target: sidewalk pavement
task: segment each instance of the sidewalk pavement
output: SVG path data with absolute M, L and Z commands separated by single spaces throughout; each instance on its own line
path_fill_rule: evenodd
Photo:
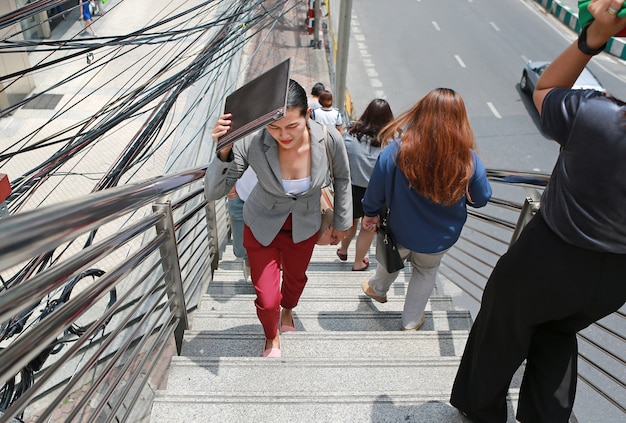
M 307 15 L 308 2 L 285 2 L 285 7 L 288 9 L 281 19 L 275 25 L 265 29 L 254 37 L 245 50 L 243 63 L 248 65 L 244 68 L 245 75 L 244 80 L 248 81 L 288 58 L 291 58 L 291 78 L 304 87 L 308 96 L 312 87 L 316 82 L 321 82 L 330 90 L 330 75 L 327 54 L 328 47 L 324 41 L 320 49 L 310 46 L 314 36 L 307 33 L 305 20 Z
M 578 0 L 534 0 L 563 23 L 577 33 L 580 31 L 580 26 L 578 22 Z M 622 59 L 626 59 L 626 39 L 613 37 L 607 44 L 605 51 L 612 55 Z

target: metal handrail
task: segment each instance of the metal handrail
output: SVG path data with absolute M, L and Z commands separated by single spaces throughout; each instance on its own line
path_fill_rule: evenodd
M 170 175 L 162 176 L 142 182 L 104 190 L 82 198 L 4 218 L 0 227 L 0 271 L 18 263 L 25 256 L 36 256 L 73 239 L 78 235 L 92 230 L 127 212 L 131 212 L 185 185 L 203 178 L 206 168 L 202 167 Z M 71 232 L 66 231 L 68 227 L 74 228 Z
M 4 381 L 21 369 L 79 316 L 90 314 L 92 306 L 112 288 L 119 290 L 118 301 L 102 313 L 82 338 L 50 360 L 32 386 L 0 418 L 0 422 L 8 421 L 25 409 L 32 421 L 42 421 L 53 417 L 63 403 L 72 397 L 74 408 L 65 417 L 74 416 L 88 408 L 94 414 L 83 421 L 132 420 L 132 415 L 142 397 L 146 396 L 145 387 L 158 365 L 158 357 L 176 352 L 168 348 L 168 340 L 176 341 L 175 348 L 180 351 L 187 310 L 195 308 L 193 299 L 201 291 L 201 285 L 215 268 L 228 231 L 225 202 L 207 203 L 203 195 L 202 179 L 204 167 L 105 191 L 60 205 L 47 207 L 0 220 L 0 272 L 11 272 L 25 261 L 54 249 L 95 229 L 103 236 L 94 243 L 0 294 L 0 322 L 31 306 L 33 298 L 50 297 L 74 275 L 93 265 L 106 267 L 106 273 L 96 281 L 10 343 L 6 341 L 0 353 L 0 375 Z M 478 303 L 487 278 L 500 255 L 504 252 L 538 205 L 538 192 L 547 182 L 548 175 L 488 169 L 490 181 L 519 189 L 519 198 L 525 198 L 534 208 L 498 197 L 482 211 L 470 213 L 459 242 L 446 254 L 440 273 L 457 285 Z M 581 370 L 578 378 L 603 396 L 619 410 L 625 406 L 596 379 L 601 376 L 622 388 L 624 382 L 613 374 L 599 359 L 585 355 L 582 359 L 592 369 L 593 375 Z M 585 333 L 580 337 L 602 354 L 623 367 L 624 359 L 609 351 Z M 588 329 L 606 333 L 623 343 L 625 338 L 605 322 Z M 120 218 L 129 222 L 107 233 L 106 229 L 117 224 Z M 115 389 L 123 374 L 126 385 L 120 389 Z M 73 397 L 88 383 L 81 396 Z M 132 250 L 119 257 L 121 250 Z
M 0 220 L 0 270 L 3 274 L 19 272 L 19 268 L 32 259 L 72 242 L 94 230 L 103 237 L 87 247 L 58 258 L 55 263 L 0 293 L 0 323 L 24 311 L 32 310 L 35 323 L 17 336 L 2 342 L 0 353 L 0 377 L 3 384 L 45 352 L 51 343 L 62 344 L 57 337 L 79 318 L 87 316 L 95 321 L 84 334 L 56 356 L 46 356 L 44 367 L 30 386 L 5 410 L 0 410 L 0 422 L 10 421 L 23 413 L 32 421 L 57 420 L 60 407 L 71 397 L 74 408 L 63 419 L 72 417 L 88 408 L 93 415 L 84 421 L 116 420 L 121 416 L 127 419 L 139 400 L 145 396 L 144 388 L 152 375 L 142 370 L 155 368 L 171 338 L 180 354 L 183 333 L 187 326 L 187 310 L 195 308 L 201 285 L 213 271 L 228 230 L 225 201 L 206 203 L 202 182 L 206 170 L 202 167 L 92 194 L 66 203 L 42 208 Z M 103 276 L 93 283 L 72 294 L 71 298 L 41 320 L 36 320 L 37 308 L 33 309 L 33 299 L 51 299 L 75 274 L 95 266 L 107 269 Z M 117 301 L 103 312 L 96 309 L 101 299 L 112 289 L 118 290 Z M 117 383 L 123 375 L 126 386 L 118 390 Z M 149 410 L 150 403 L 143 400 L 143 409 Z M 135 361 L 141 364 L 138 368 L 130 367 Z
M 498 169 L 487 169 L 487 176 L 491 182 L 494 182 L 506 184 L 513 184 L 517 186 L 528 188 L 541 188 L 546 187 L 550 179 L 550 175 L 542 172 L 533 172 L 517 171 Z

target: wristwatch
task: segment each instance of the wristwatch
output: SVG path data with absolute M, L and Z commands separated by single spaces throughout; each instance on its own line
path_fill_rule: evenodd
M 599 48 L 595 49 L 590 48 L 587 44 L 587 30 L 590 24 L 589 22 L 582 30 L 579 35 L 577 43 L 578 48 L 584 55 L 594 56 L 600 53 L 605 49 L 607 44 L 605 43 L 601 46 Z

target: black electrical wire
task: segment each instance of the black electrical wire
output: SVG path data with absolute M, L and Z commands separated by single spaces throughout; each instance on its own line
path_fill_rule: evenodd
M 62 59 L 54 59 L 23 71 L 23 74 L 33 74 L 51 66 L 55 66 L 96 50 L 109 50 L 108 59 L 54 84 L 55 88 L 78 78 L 124 56 L 130 51 L 119 51 L 120 48 L 133 49 L 148 45 L 165 48 L 171 43 L 187 42 L 191 37 L 199 40 L 209 31 L 218 31 L 203 47 L 200 52 L 192 53 L 193 41 L 177 55 L 161 65 L 160 69 L 147 81 L 107 103 L 90 118 L 75 124 L 56 134 L 46 137 L 32 145 L 23 146 L 12 152 L 6 149 L 0 155 L 0 163 L 35 149 L 63 144 L 56 152 L 40 164 L 12 182 L 13 193 L 9 203 L 10 210 L 17 211 L 35 191 L 62 166 L 75 156 L 124 123 L 142 116 L 149 116 L 143 126 L 116 161 L 95 186 L 94 190 L 106 189 L 119 183 L 124 174 L 148 159 L 166 139 L 172 136 L 176 128 L 201 102 L 201 98 L 195 99 L 192 106 L 167 135 L 161 136 L 172 109 L 181 93 L 206 75 L 218 72 L 229 65 L 231 57 L 253 36 L 265 28 L 276 23 L 285 12 L 284 6 L 277 2 L 271 8 L 265 8 L 263 1 L 249 2 L 242 1 L 228 8 L 217 19 L 187 28 L 179 26 L 193 22 L 191 17 L 176 27 L 164 31 L 147 32 L 190 14 L 191 9 L 176 14 L 138 31 L 120 37 L 98 38 L 95 44 L 84 41 L 62 40 L 55 51 L 78 49 L 80 54 L 70 54 Z M 52 259 L 52 253 L 30 263 L 13 277 L 2 281 L 7 285 L 18 283 L 34 271 L 39 271 L 59 259 L 61 252 L 56 259 Z M 196 54 L 194 59 L 180 70 L 164 79 L 160 79 L 192 54 Z M 25 48 L 27 44 L 18 44 L 4 40 L 0 46 L 0 51 L 16 47 Z M 61 111 L 59 115 L 79 105 L 87 96 Z M 202 5 L 223 5 L 221 1 L 206 1 Z M 93 231 L 84 245 L 90 245 L 95 235 Z M 121 77 L 127 69 L 123 69 L 111 81 Z M 215 6 L 203 11 L 208 14 L 214 11 Z M 201 12 L 194 7 L 194 18 Z M 208 86 L 202 93 L 208 92 Z

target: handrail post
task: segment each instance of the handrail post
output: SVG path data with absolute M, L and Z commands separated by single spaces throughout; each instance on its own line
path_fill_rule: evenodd
M 521 210 L 516 226 L 509 244 L 509 249 L 519 237 L 521 233 L 524 228 L 536 214 L 539 210 L 540 206 L 540 193 L 536 190 L 529 190 L 529 196 L 526 197 Z
M 158 233 L 167 232 L 167 242 L 160 246 L 160 250 L 168 297 L 172 299 L 170 309 L 179 320 L 174 332 L 177 349 L 177 353 L 181 355 L 184 331 L 188 329 L 188 322 L 183 283 L 181 273 L 172 213 L 171 203 L 157 203 L 153 205 L 154 212 L 164 212 L 164 218 L 159 220 L 156 225 L 156 229 Z
M 221 252 L 219 242 L 219 237 L 217 225 L 217 214 L 216 210 L 215 201 L 209 201 L 206 205 L 206 215 L 209 240 L 209 244 L 215 253 L 212 260 L 211 265 L 212 273 L 218 268 L 220 259 Z

